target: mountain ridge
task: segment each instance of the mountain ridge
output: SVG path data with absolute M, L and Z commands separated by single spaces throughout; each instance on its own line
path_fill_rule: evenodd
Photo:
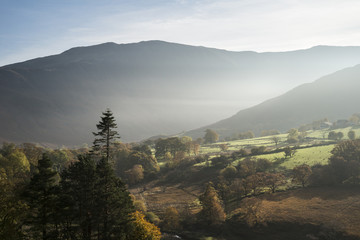
M 224 118 L 242 109 L 274 96 L 301 83 L 307 82 L 337 70 L 360 63 L 360 47 L 321 47 L 322 50 L 311 49 L 277 53 L 238 52 L 157 41 L 147 41 L 138 43 L 126 44 L 106 43 L 93 46 L 72 48 L 60 54 L 35 59 L 0 67 L 0 112 L 0 138 L 17 142 L 29 141 L 68 145 L 87 143 L 91 142 L 91 134 L 102 111 L 109 107 L 113 110 L 119 127 L 119 131 L 124 141 L 136 141 L 160 134 L 172 134 L 207 125 Z
M 253 107 L 241 110 L 232 116 L 204 127 L 186 132 L 185 134 L 196 137 L 200 137 L 202 132 L 209 128 L 219 132 L 222 137 L 228 137 L 232 134 L 250 130 L 256 132 L 257 136 L 263 130 L 277 129 L 284 132 L 292 128 L 298 127 L 302 124 L 306 124 L 320 119 L 327 118 L 333 121 L 349 118 L 352 114 L 360 112 L 360 107 L 352 107 L 353 103 L 360 101 L 360 97 L 357 97 L 356 91 L 360 88 L 360 84 L 357 80 L 360 75 L 360 64 L 340 70 L 322 77 L 311 83 L 305 83 L 281 95 L 265 101 Z M 258 121 L 263 118 L 266 117 L 266 121 Z M 300 100 L 306 96 L 306 99 Z M 276 124 L 273 120 L 277 120 Z

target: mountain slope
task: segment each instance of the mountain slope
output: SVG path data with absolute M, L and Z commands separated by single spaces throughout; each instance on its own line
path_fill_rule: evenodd
M 119 131 L 123 141 L 133 141 L 160 134 L 171 134 L 205 125 L 227 116 L 239 109 L 247 107 L 274 96 L 301 83 L 308 82 L 330 72 L 360 63 L 360 47 L 332 47 L 320 46 L 305 50 L 277 53 L 235 52 L 156 41 L 151 41 L 131 44 L 122 44 L 108 43 L 87 47 L 77 47 L 56 55 L 0 67 L 0 139 L 18 142 L 35 142 L 70 145 L 91 142 L 91 135 L 102 111 L 109 107 L 113 110 L 119 127 Z
M 208 126 L 188 132 L 187 134 L 196 137 L 204 135 L 205 129 L 210 128 L 219 132 L 222 137 L 231 136 L 233 133 L 251 130 L 258 134 L 263 130 L 277 129 L 281 131 L 286 131 L 294 127 L 327 117 L 331 120 L 345 119 L 349 118 L 352 114 L 360 112 L 360 97 L 359 93 L 360 85 L 360 65 L 339 71 L 327 76 L 323 77 L 312 83 L 304 84 L 278 97 L 271 99 L 253 107 L 240 111 L 233 116 Z

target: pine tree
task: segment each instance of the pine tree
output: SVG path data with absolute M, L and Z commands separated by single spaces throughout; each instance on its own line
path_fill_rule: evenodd
M 103 240 L 118 239 L 124 238 L 127 234 L 127 226 L 131 220 L 130 214 L 135 210 L 129 193 L 126 188 L 124 183 L 117 177 L 116 177 L 113 169 L 108 161 L 103 157 L 98 163 L 96 168 L 97 178 L 98 180 L 95 187 L 96 189 L 97 202 L 96 206 L 97 210 L 98 238 Z
M 94 160 L 89 156 L 79 156 L 79 161 L 74 163 L 62 173 L 61 190 L 62 193 L 60 198 L 61 206 L 61 234 L 63 239 L 70 239 L 79 238 L 85 240 L 100 239 L 105 240 L 120 239 L 124 239 L 129 232 L 128 225 L 131 220 L 131 214 L 134 210 L 133 204 L 129 193 L 124 184 L 115 174 L 111 164 L 103 157 L 96 165 Z
M 93 143 L 93 151 L 94 153 L 98 153 L 103 156 L 105 156 L 106 160 L 109 161 L 110 157 L 110 151 L 111 145 L 115 139 L 119 139 L 120 138 L 117 131 L 113 130 L 118 127 L 117 126 L 116 122 L 115 124 L 115 119 L 110 109 L 107 109 L 106 111 L 102 113 L 103 115 L 100 122 L 96 125 L 98 132 L 93 132 L 95 139 Z
M 57 173 L 52 169 L 52 164 L 48 156 L 45 153 L 38 162 L 38 172 L 31 179 L 30 183 L 26 188 L 24 192 L 24 196 L 27 201 L 29 208 L 28 224 L 30 227 L 30 234 L 33 238 L 31 239 L 38 239 L 40 236 L 42 240 L 49 239 L 54 239 L 54 219 L 56 200 L 57 197 L 56 192 L 56 177 Z
M 69 166 L 69 168 L 64 170 L 61 175 L 62 179 L 60 183 L 61 193 L 59 204 L 61 223 L 62 228 L 61 231 L 64 239 L 73 239 L 69 236 L 80 236 L 81 239 L 88 240 L 92 239 L 92 236 L 96 230 L 96 221 L 95 216 L 97 215 L 96 202 L 97 197 L 95 189 L 95 185 L 97 181 L 96 169 L 96 165 L 93 159 L 89 156 L 79 156 L 78 161 Z

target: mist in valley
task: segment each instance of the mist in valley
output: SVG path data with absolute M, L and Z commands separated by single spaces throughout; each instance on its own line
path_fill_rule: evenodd
M 3 2 L 0 13 L 0 99 L 0 239 L 9 240 L 96 240 L 172 240 L 177 239 L 206 240 L 258 239 L 295 240 L 360 240 L 360 106 L 360 50 L 359 19 L 360 1 L 339 1 L 228 0 L 172 1 L 37 1 L 31 3 L 21 0 Z

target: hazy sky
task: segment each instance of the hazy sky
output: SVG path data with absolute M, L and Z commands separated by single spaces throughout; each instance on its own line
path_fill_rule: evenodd
M 310 47 L 316 45 L 360 45 L 360 1 L 355 0 L 206 0 L 73 0 L 0 0 L 0 66 L 41 56 L 56 54 L 76 46 L 84 46 L 108 42 L 125 43 L 149 40 L 162 40 L 193 45 L 198 45 L 238 51 L 246 50 L 265 51 L 284 51 Z

